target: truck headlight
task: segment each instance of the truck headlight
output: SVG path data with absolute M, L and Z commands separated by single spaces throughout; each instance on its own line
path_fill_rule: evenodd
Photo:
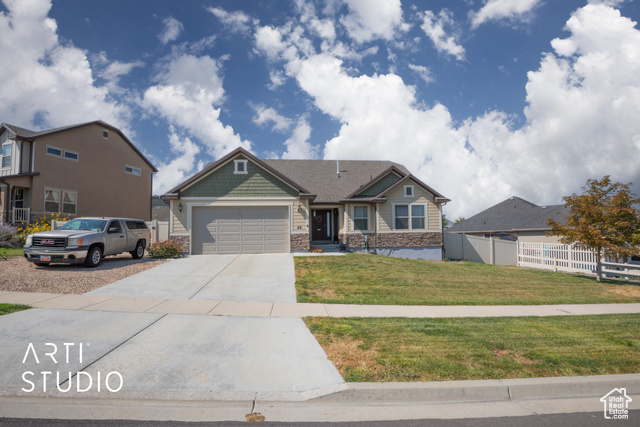
M 69 238 L 68 241 L 68 246 L 72 247 L 81 246 L 83 241 L 83 239 L 81 238 Z
M 33 239 L 32 235 L 28 235 L 26 239 L 25 246 L 31 246 L 32 244 Z

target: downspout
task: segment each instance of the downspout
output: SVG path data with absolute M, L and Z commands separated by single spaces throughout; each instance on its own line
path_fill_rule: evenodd
M 374 228 L 374 247 L 375 253 L 377 256 L 378 252 L 378 214 L 379 216 L 378 207 L 378 203 L 375 203 L 374 207 L 375 211 L 375 215 L 374 222 L 375 223 Z

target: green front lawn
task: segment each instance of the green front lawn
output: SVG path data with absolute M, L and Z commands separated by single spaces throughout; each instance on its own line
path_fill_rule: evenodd
M 640 314 L 616 315 L 551 317 L 414 319 L 385 318 L 304 318 L 306 323 L 333 363 L 347 382 L 390 382 L 495 379 L 640 373 Z
M 295 257 L 297 302 L 352 304 L 426 305 L 499 305 L 554 304 L 617 303 L 640 302 L 640 285 L 609 281 L 598 282 L 590 277 L 538 270 L 496 266 L 466 262 L 435 262 L 401 259 L 383 256 L 356 254 L 351 254 L 341 257 Z
M 24 310 L 31 308 L 31 307 L 24 305 L 18 305 L 12 304 L 0 303 L 0 315 L 8 314 L 19 311 Z
M 4 257 L 22 257 L 24 253 L 22 248 L 0 248 L 0 260 Z

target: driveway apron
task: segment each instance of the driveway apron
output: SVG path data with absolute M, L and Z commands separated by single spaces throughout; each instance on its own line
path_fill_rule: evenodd
M 345 389 L 344 381 L 300 318 L 223 317 L 212 315 L 191 315 L 43 309 L 33 309 L 0 317 L 0 334 L 4 341 L 0 354 L 0 363 L 6 368 L 0 375 L 0 394 L 92 397 L 250 400 L 257 398 L 279 400 L 302 400 Z M 194 256 L 175 260 L 93 291 L 91 295 L 181 299 L 278 302 L 295 302 L 293 258 L 290 254 L 259 255 Z M 25 377 L 35 384 L 32 391 L 23 391 L 32 387 L 23 377 L 24 371 L 35 372 Z M 57 349 L 56 363 L 47 355 L 53 348 L 54 343 Z M 104 379 L 111 373 L 108 384 L 113 388 L 122 385 L 117 392 L 110 391 Z M 41 361 L 46 359 L 48 364 L 35 363 L 34 351 Z M 68 348 L 72 353 L 67 364 L 64 351 Z M 77 352 L 81 343 L 83 352 L 81 361 Z M 43 378 L 42 371 L 53 372 Z M 58 371 L 60 389 L 56 388 Z

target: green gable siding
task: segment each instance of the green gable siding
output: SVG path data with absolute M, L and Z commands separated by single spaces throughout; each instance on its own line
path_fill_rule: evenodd
M 181 192 L 181 197 L 284 197 L 289 196 L 294 197 L 298 197 L 298 191 L 249 160 L 247 164 L 247 174 L 234 174 L 234 160 L 239 159 L 245 160 L 246 158 L 242 156 L 238 156 L 210 174 Z
M 392 172 L 391 172 L 385 176 L 372 185 L 362 191 L 355 197 L 371 197 L 375 196 L 379 194 L 401 179 L 399 176 Z

